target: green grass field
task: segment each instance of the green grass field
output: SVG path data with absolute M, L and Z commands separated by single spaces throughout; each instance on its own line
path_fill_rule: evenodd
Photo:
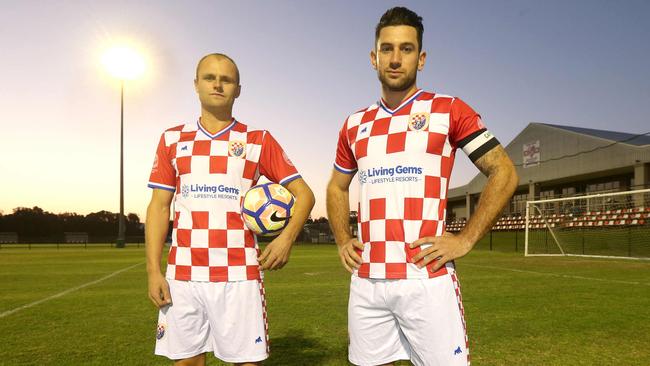
M 466 312 L 473 365 L 650 365 L 650 261 L 637 261 L 546 257 L 524 258 L 521 253 L 476 250 L 457 262 Z M 147 299 L 143 248 L 52 248 L 14 249 L 0 248 L 0 365 L 169 365 L 170 361 L 153 355 L 157 312 Z M 349 276 L 339 264 L 335 246 L 330 245 L 297 245 L 293 251 L 290 263 L 281 271 L 267 273 L 266 280 L 272 355 L 265 365 L 347 365 L 346 310 Z M 30 307 L 7 313 L 12 310 L 97 280 L 129 267 L 131 268 L 104 280 Z M 208 365 L 222 365 L 210 356 Z
M 585 228 L 557 228 L 553 230 L 565 253 L 570 254 L 646 258 L 650 260 L 650 226 L 627 227 Z M 476 244 L 475 249 L 491 250 L 502 252 L 515 252 L 523 253 L 525 249 L 525 232 L 521 230 L 514 231 L 494 231 L 489 233 Z M 529 254 L 560 254 L 560 251 L 549 230 L 534 229 L 529 231 Z

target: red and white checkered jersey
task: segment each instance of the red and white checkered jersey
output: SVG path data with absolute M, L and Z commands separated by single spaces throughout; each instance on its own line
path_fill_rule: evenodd
M 233 119 L 232 123 L 214 135 L 205 130 L 198 121 L 168 129 L 162 134 L 151 173 L 148 187 L 175 191 L 172 243 L 169 253 L 166 277 L 170 279 L 213 282 L 228 281 L 255 280 L 261 277 L 257 257 L 259 252 L 255 236 L 244 224 L 241 214 L 241 202 L 246 191 L 255 184 L 262 174 L 275 183 L 285 184 L 300 177 L 295 168 L 278 143 L 267 131 L 253 129 Z
M 358 222 L 359 241 L 363 243 L 362 264 L 356 273 L 359 277 L 385 279 L 431 278 L 453 271 L 453 262 L 435 273 L 431 272 L 432 263 L 426 268 L 419 269 L 410 260 L 427 245 L 411 249 L 407 245 L 422 237 L 443 235 L 445 228 L 447 191 L 456 149 L 461 147 L 473 162 L 499 143 L 483 125 L 479 115 L 459 98 L 419 90 L 395 109 L 389 109 L 383 100 L 349 116 L 340 132 L 334 168 L 343 173 L 353 174 L 357 171 L 360 184 Z

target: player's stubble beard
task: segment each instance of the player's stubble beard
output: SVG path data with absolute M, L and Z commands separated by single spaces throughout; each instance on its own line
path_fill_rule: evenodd
M 413 72 L 405 75 L 405 78 L 400 81 L 398 80 L 390 79 L 383 73 L 379 71 L 377 72 L 379 80 L 384 88 L 391 92 L 401 92 L 406 91 L 412 88 L 416 83 L 417 75 L 417 71 L 414 70 Z

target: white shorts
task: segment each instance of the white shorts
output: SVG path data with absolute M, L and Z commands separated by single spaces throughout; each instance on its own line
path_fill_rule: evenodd
M 256 362 L 268 358 L 268 332 L 264 291 L 262 280 L 255 280 L 232 282 L 203 282 L 181 281 L 168 279 L 173 304 L 160 309 L 156 338 L 155 354 L 165 356 L 173 360 L 185 359 L 207 352 L 213 352 L 217 358 L 229 363 Z
M 425 365 L 464 366 L 469 365 L 469 352 L 460 289 L 455 273 L 452 273 L 429 279 L 383 280 L 362 278 L 352 276 L 348 309 L 348 327 L 350 338 L 349 361 L 357 365 L 379 365 L 398 360 L 410 359 L 415 366 Z

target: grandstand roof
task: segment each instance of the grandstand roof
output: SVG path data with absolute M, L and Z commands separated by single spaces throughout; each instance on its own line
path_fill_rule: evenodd
M 530 123 L 504 148 L 516 166 L 520 186 L 526 186 L 530 183 L 558 183 L 624 174 L 633 174 L 635 165 L 650 163 L 650 136 L 629 133 L 543 123 Z M 482 174 L 477 174 L 468 184 L 449 189 L 448 199 L 459 199 L 467 193 L 474 194 L 481 192 L 487 178 Z M 537 162 L 524 164 L 524 154 L 530 151 L 531 145 L 537 150 Z
M 565 130 L 607 140 L 614 142 L 614 141 L 637 146 L 650 145 L 650 136 L 646 134 L 634 134 L 623 132 L 611 131 L 569 126 L 559 125 L 544 123 L 539 123 L 541 124 Z

